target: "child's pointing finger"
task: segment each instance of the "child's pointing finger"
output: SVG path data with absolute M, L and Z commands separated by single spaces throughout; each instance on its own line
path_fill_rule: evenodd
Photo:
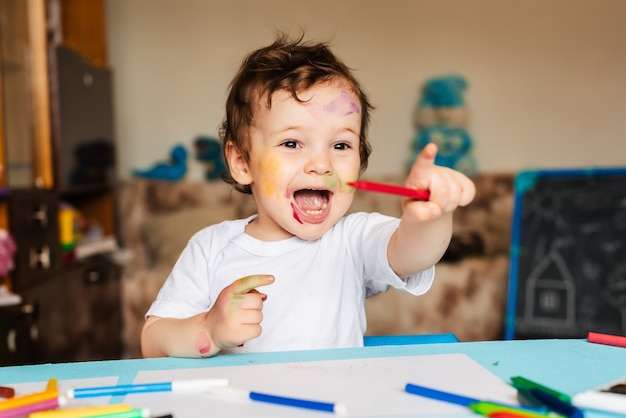
M 432 143 L 427 144 L 418 156 L 411 169 L 407 181 L 407 186 L 409 187 L 429 189 L 430 185 L 430 181 L 431 171 L 434 166 L 434 163 L 438 150 L 437 146 Z
M 251 291 L 256 290 L 257 287 L 268 285 L 274 282 L 274 275 L 249 275 L 251 276 L 246 276 L 237 280 L 231 284 L 231 290 L 235 295 L 239 295 L 251 292 Z

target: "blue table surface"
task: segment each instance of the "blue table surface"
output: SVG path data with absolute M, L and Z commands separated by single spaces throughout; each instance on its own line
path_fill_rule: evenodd
M 506 382 L 513 376 L 523 376 L 570 395 L 589 389 L 626 376 L 626 348 L 591 343 L 581 339 L 551 339 L 547 340 L 528 340 L 391 345 L 353 348 L 303 351 L 220 355 L 206 359 L 163 358 L 155 359 L 137 359 L 0 367 L 0 385 L 44 381 L 52 377 L 60 380 L 119 375 L 119 384 L 132 383 L 139 371 L 231 366 L 288 362 L 300 362 L 342 359 L 390 357 L 453 353 L 464 353 Z M 611 415 L 588 414 L 587 417 Z

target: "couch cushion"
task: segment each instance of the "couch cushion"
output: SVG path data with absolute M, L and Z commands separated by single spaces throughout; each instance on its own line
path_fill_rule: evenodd
M 205 227 L 226 220 L 235 219 L 237 215 L 237 207 L 229 204 L 221 205 L 203 205 L 169 213 L 153 214 L 147 218 L 141 228 L 148 254 L 148 262 L 150 266 L 173 266 L 179 255 L 193 234 Z
M 461 341 L 477 341 L 499 339 L 503 339 L 504 316 L 508 283 L 508 255 L 500 254 L 492 256 L 467 257 L 456 263 L 440 263 L 436 266 L 435 279 L 430 290 L 423 295 L 416 297 L 404 291 L 392 288 L 366 300 L 367 335 L 404 335 L 453 333 Z

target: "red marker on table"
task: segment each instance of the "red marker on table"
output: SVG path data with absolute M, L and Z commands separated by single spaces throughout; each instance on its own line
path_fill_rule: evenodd
M 495 412 L 487 414 L 489 418 L 528 418 L 529 415 L 524 413 L 506 412 L 501 411 L 499 412 Z M 548 416 L 547 414 L 544 416 Z
M 430 195 L 430 191 L 422 189 L 414 189 L 398 186 L 380 183 L 365 181 L 357 181 L 355 182 L 347 182 L 348 185 L 357 189 L 368 191 L 384 193 L 408 197 L 412 198 L 416 200 L 427 201 Z
M 612 335 L 593 332 L 588 332 L 588 342 L 610 345 L 621 347 L 626 347 L 626 337 L 622 336 Z

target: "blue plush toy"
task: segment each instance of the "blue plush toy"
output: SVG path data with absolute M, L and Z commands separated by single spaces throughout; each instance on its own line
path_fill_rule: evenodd
M 223 173 L 227 171 L 228 169 L 223 157 L 221 142 L 215 138 L 200 136 L 194 140 L 194 146 L 197 160 L 205 164 L 205 178 L 210 181 L 213 180 L 220 179 Z
M 423 86 L 422 95 L 419 105 L 423 107 L 441 108 L 448 107 L 463 107 L 465 104 L 463 94 L 467 87 L 467 82 L 463 77 L 456 75 L 444 76 L 446 77 L 433 78 L 427 81 Z
M 132 174 L 137 177 L 159 180 L 177 181 L 183 178 L 186 173 L 187 167 L 187 150 L 183 145 L 177 144 L 172 149 L 170 153 L 170 160 L 166 162 L 158 162 L 150 168 L 144 170 L 140 169 L 133 169 Z
M 472 146 L 472 139 L 467 131 L 464 129 L 446 125 L 434 125 L 423 128 L 418 132 L 414 141 L 414 146 L 421 151 L 428 143 L 435 143 L 438 147 L 438 152 L 435 160 L 435 164 L 453 168 L 468 175 L 474 175 L 476 171 L 476 166 L 475 161 L 470 153 Z M 415 158 L 418 156 L 416 152 Z
M 477 173 L 476 163 L 472 154 L 473 141 L 466 129 L 467 117 L 463 93 L 467 87 L 467 82 L 463 77 L 455 75 L 427 79 L 422 89 L 422 94 L 418 106 L 415 125 L 417 132 L 413 142 L 411 164 L 428 143 L 432 142 L 438 145 L 439 151 L 435 161 L 436 164 L 453 168 L 464 173 L 469 176 L 473 176 Z

